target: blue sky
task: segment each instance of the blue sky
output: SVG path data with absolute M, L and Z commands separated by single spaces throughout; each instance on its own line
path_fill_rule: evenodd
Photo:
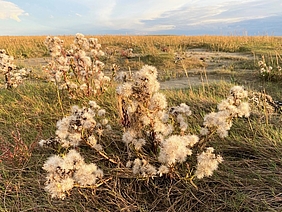
M 73 35 L 79 32 L 85 34 L 133 34 L 131 35 L 163 34 L 198 35 L 208 34 L 219 35 L 242 35 L 247 33 L 249 35 L 282 35 L 282 0 L 0 0 L 0 35 Z

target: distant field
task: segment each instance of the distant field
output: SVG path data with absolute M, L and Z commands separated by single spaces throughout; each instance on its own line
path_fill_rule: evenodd
M 89 36 L 87 37 L 94 37 L 98 38 L 103 47 L 122 49 L 127 48 L 133 48 L 137 53 L 144 52 L 148 52 L 153 53 L 159 50 L 167 51 L 168 50 L 181 51 L 190 48 L 206 48 L 213 51 L 234 52 L 246 52 L 267 53 L 271 51 L 276 51 L 281 54 L 282 48 L 282 37 L 264 36 L 189 36 L 122 36 L 113 36 L 109 35 L 97 36 Z M 47 36 L 0 36 L 0 46 L 5 49 L 16 58 L 20 58 L 45 57 L 49 55 L 46 48 L 43 43 L 46 37 Z M 66 47 L 72 43 L 74 36 L 57 36 L 65 41 Z

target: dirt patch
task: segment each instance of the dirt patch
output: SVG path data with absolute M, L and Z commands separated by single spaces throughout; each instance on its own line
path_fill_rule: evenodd
M 34 69 L 40 69 L 43 67 L 41 66 L 46 66 L 51 60 L 52 59 L 47 57 L 45 58 L 35 58 L 23 59 L 19 59 L 15 61 L 15 64 L 20 67 L 22 66 L 22 67 Z
M 189 77 L 184 77 L 176 79 L 172 79 L 168 81 L 160 82 L 160 88 L 163 89 L 178 89 L 187 88 L 191 86 L 203 85 L 207 85 L 213 83 L 219 83 L 225 81 L 230 81 L 230 78 L 226 77 L 228 76 L 223 77 L 217 76 L 210 76 L 207 78 L 206 78 L 199 76 L 193 76 Z
M 205 64 L 205 68 L 199 68 L 187 70 L 188 77 L 184 77 L 170 80 L 169 81 L 161 82 L 161 89 L 176 89 L 185 88 L 198 85 L 214 83 L 219 83 L 223 81 L 240 83 L 246 85 L 253 81 L 257 79 L 255 75 L 257 71 L 253 68 L 254 66 L 254 59 L 252 54 L 238 53 L 216 52 L 212 52 L 205 49 L 189 49 L 185 54 L 185 58 L 190 58 L 197 59 L 201 61 Z
M 251 81 L 253 76 L 256 72 L 256 70 L 249 68 L 254 66 L 254 60 L 253 55 L 249 54 L 239 53 L 213 52 L 209 51 L 205 49 L 189 49 L 185 54 L 185 58 L 191 58 L 199 60 L 205 64 L 205 68 L 199 68 L 187 70 L 188 77 L 183 77 L 175 79 L 171 79 L 167 81 L 161 82 L 161 89 L 186 88 L 192 86 L 211 83 L 218 83 L 222 81 L 233 81 L 235 78 L 244 81 Z M 51 58 L 32 58 L 26 59 L 16 60 L 16 65 L 22 67 L 30 68 L 34 70 L 41 70 L 43 66 L 47 65 Z
M 235 66 L 239 67 L 248 64 L 253 64 L 253 55 L 249 54 L 239 53 L 217 52 L 212 52 L 205 49 L 188 49 L 190 50 L 186 52 L 186 57 L 193 57 L 203 61 L 206 65 L 206 67 L 207 71 L 221 69 L 225 69 L 230 68 Z

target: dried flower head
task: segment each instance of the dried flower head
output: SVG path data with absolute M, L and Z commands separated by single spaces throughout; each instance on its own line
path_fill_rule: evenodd
M 201 179 L 206 176 L 208 177 L 212 175 L 214 171 L 218 168 L 218 164 L 223 162 L 222 156 L 213 154 L 214 149 L 212 147 L 208 147 L 206 150 L 199 155 L 197 156 L 197 160 L 198 160 L 195 174 L 198 179 Z
M 138 158 L 136 158 L 133 163 L 133 168 L 132 166 L 133 174 L 136 175 L 140 175 L 144 177 L 152 177 L 156 175 L 157 174 L 157 170 L 153 165 L 149 164 L 149 162 L 144 159 L 142 160 Z
M 1 71 L 4 75 L 5 83 L 5 87 L 8 89 L 16 88 L 17 87 L 21 84 L 22 84 L 24 80 L 28 77 L 31 71 L 30 69 L 24 69 L 26 68 L 18 69 L 14 63 L 13 64 L 14 59 L 13 57 L 8 55 L 4 49 L 0 49 L 0 73 Z
M 206 129 L 202 129 L 201 132 L 202 135 L 207 135 L 208 132 L 213 132 L 211 131 L 216 130 L 219 136 L 223 138 L 227 136 L 228 136 L 228 132 L 232 126 L 232 122 L 233 118 L 240 117 L 249 117 L 250 115 L 250 108 L 248 102 L 241 101 L 247 97 L 248 97 L 248 93 L 243 87 L 239 86 L 235 86 L 230 89 L 230 94 L 226 99 L 221 101 L 218 105 L 218 112 L 212 112 L 204 117 L 204 122 L 203 124 Z
M 57 124 L 56 137 L 46 140 L 40 140 L 41 147 L 45 145 L 50 146 L 54 142 L 58 143 L 67 148 L 72 146 L 73 147 L 79 146 L 81 142 L 87 143 L 90 147 L 101 150 L 101 146 L 97 142 L 96 137 L 100 137 L 103 134 L 104 130 L 110 130 L 110 126 L 108 124 L 108 119 L 105 117 L 106 111 L 99 106 L 95 101 L 89 101 L 89 107 L 84 107 L 80 108 L 79 106 L 74 105 L 71 109 L 71 115 L 65 117 L 58 121 Z
M 199 142 L 199 138 L 195 135 L 187 135 L 183 136 L 177 135 L 173 135 L 161 142 L 160 152 L 157 160 L 163 164 L 170 165 L 172 165 L 176 163 L 181 163 L 185 161 L 187 157 L 188 156 L 192 155 L 192 152 L 191 147 L 193 147 L 195 143 Z
M 74 187 L 75 183 L 76 183 L 82 186 L 91 185 L 95 185 L 97 178 L 103 177 L 103 173 L 101 169 L 99 169 L 94 163 L 88 164 L 85 163 L 83 158 L 77 151 L 73 149 L 68 152 L 65 156 L 61 157 L 56 155 L 49 157 L 43 166 L 43 168 L 47 173 L 45 185 L 45 190 L 50 193 L 52 198 L 57 198 L 64 199 L 66 196 L 66 192 L 70 191 Z
M 101 45 L 99 44 L 97 39 L 93 38 L 87 39 L 82 33 L 77 33 L 73 42 L 70 49 L 65 49 L 63 41 L 56 37 L 46 37 L 45 44 L 49 50 L 52 57 L 52 61 L 44 69 L 49 75 L 51 81 L 52 81 L 57 85 L 59 89 L 67 90 L 71 98 L 76 98 L 81 95 L 85 96 L 96 95 L 101 93 L 106 90 L 109 84 L 110 78 L 104 75 L 103 69 L 105 65 L 98 58 L 104 55 L 101 49 Z

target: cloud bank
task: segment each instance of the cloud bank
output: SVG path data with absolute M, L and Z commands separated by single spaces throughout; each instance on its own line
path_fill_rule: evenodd
M 202 31 L 206 30 L 209 31 L 218 30 L 218 31 L 229 28 L 232 26 L 236 29 L 251 28 L 255 27 L 251 25 L 247 26 L 247 23 L 251 23 L 255 24 L 261 22 L 264 20 L 278 20 L 281 15 L 281 4 L 280 0 L 275 0 L 271 3 L 261 0 L 246 0 L 244 1 L 219 1 L 216 5 L 214 1 L 203 4 L 192 4 L 188 3 L 176 10 L 172 10 L 164 13 L 159 17 L 152 20 L 145 19 L 140 21 L 143 23 L 144 29 L 154 29 L 161 25 L 174 25 L 173 30 L 184 31 Z M 265 25 L 256 25 L 258 31 L 269 26 Z M 279 28 L 282 24 L 275 21 L 277 25 L 273 28 Z
M 18 22 L 22 21 L 21 20 L 19 17 L 19 16 L 26 15 L 27 17 L 28 13 L 25 12 L 25 11 L 21 9 L 16 5 L 14 3 L 2 0 L 0 0 L 0 19 L 10 19 L 14 20 Z
M 249 34 L 270 33 L 268 34 L 282 35 L 282 22 L 280 21 L 282 16 L 281 11 L 282 5 L 281 0 L 273 0 L 270 2 L 263 0 L 176 0 L 136 0 L 132 1 L 124 0 L 97 0 L 93 1 L 89 0 L 50 0 L 46 1 L 24 0 L 0 0 L 0 24 L 2 28 L 0 33 L 5 34 L 28 35 L 41 34 L 75 34 L 77 31 L 85 34 L 184 34 L 188 35 L 203 34 L 228 34 L 236 32 L 249 32 Z

